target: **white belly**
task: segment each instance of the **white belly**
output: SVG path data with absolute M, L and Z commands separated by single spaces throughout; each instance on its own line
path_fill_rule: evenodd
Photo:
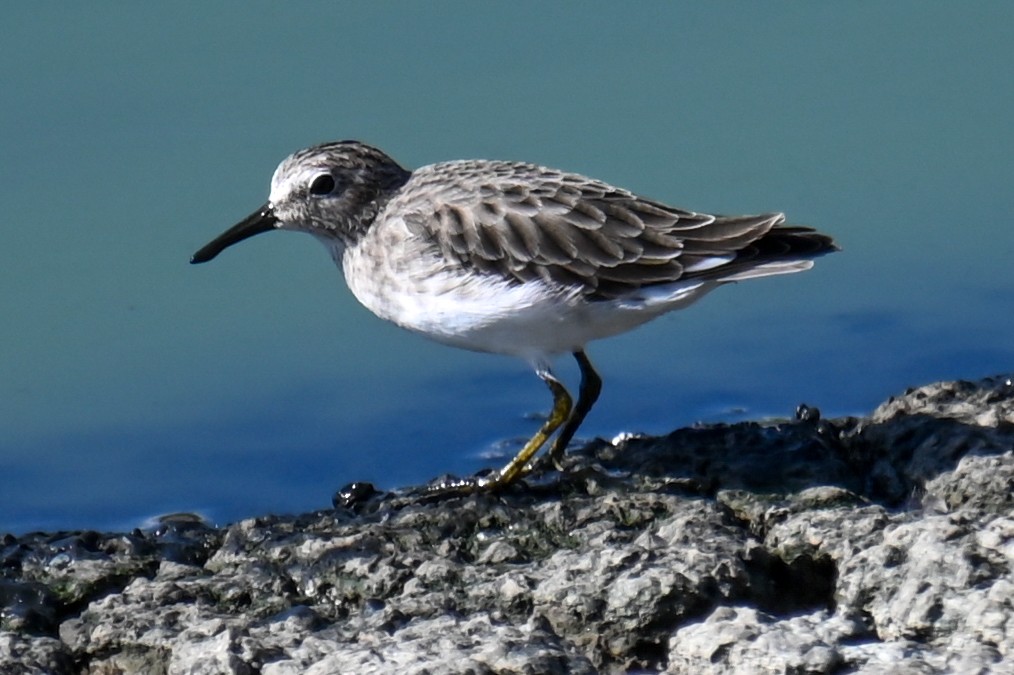
M 440 342 L 470 350 L 506 354 L 536 362 L 556 354 L 581 349 L 587 342 L 625 332 L 667 311 L 689 304 L 716 285 L 699 282 L 684 282 L 650 289 L 624 299 L 590 302 L 579 291 L 539 282 L 517 283 L 451 265 L 430 251 L 409 250 L 388 230 L 386 246 L 373 245 L 373 249 L 386 252 L 381 256 L 364 256 L 364 245 L 342 250 L 332 247 L 332 255 L 341 267 L 350 290 L 361 303 L 381 318 Z

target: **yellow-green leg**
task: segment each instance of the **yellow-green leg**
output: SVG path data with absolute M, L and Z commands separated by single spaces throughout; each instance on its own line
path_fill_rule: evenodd
M 478 487 L 485 489 L 495 489 L 509 485 L 521 475 L 530 460 L 561 425 L 570 420 L 573 403 L 570 394 L 558 379 L 545 367 L 540 367 L 537 371 L 538 376 L 546 383 L 553 395 L 553 407 L 550 414 L 537 432 L 514 458 L 498 472 L 490 477 L 479 479 Z
M 562 469 L 561 462 L 566 448 L 600 394 L 602 381 L 600 377 L 585 354 L 583 350 L 572 352 L 579 365 L 581 372 L 581 380 L 578 401 L 565 425 L 553 444 L 548 454 L 549 458 L 558 469 Z

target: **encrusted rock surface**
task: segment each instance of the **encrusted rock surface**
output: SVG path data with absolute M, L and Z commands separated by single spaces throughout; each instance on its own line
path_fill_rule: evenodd
M 224 673 L 278 675 L 345 673 L 555 673 L 631 672 L 714 673 L 1014 673 L 1014 388 L 1009 377 L 947 383 L 914 389 L 885 403 L 868 418 L 824 419 L 805 406 L 794 421 L 703 426 L 675 431 L 670 436 L 594 442 L 569 457 L 567 473 L 545 472 L 502 494 L 423 500 L 352 489 L 336 509 L 291 517 L 264 516 L 217 529 L 193 518 L 169 517 L 155 530 L 126 533 L 64 532 L 5 536 L 0 545 L 0 673 Z

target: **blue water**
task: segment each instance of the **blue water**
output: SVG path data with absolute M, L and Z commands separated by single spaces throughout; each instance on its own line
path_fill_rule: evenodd
M 1014 233 L 1014 86 L 1014 6 L 1007 3 L 740 3 L 284 4 L 224 2 L 183 11 L 146 5 L 11 5 L 5 13 L 6 37 L 0 44 L 3 244 L 0 248 L 0 530 L 133 527 L 156 513 L 193 509 L 220 523 L 259 513 L 326 507 L 335 488 L 355 479 L 393 487 L 499 464 L 550 403 L 542 383 L 521 362 L 437 346 L 382 322 L 355 303 L 324 251 L 312 238 L 288 233 L 262 235 L 197 268 L 187 264 L 192 252 L 265 201 L 271 171 L 289 151 L 324 140 L 358 138 L 379 145 L 409 167 L 467 157 L 522 159 L 585 173 L 685 208 L 734 214 L 778 210 L 836 236 L 844 248 L 809 272 L 722 288 L 694 307 L 588 349 L 606 384 L 582 436 L 664 431 L 693 422 L 789 414 L 803 400 L 832 415 L 861 413 L 908 386 L 944 378 L 971 378 L 1014 369 Z M 562 359 L 558 373 L 576 386 L 576 368 Z

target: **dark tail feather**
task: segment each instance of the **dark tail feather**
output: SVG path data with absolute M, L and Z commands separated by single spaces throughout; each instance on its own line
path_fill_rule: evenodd
M 774 259 L 786 257 L 795 258 L 810 258 L 841 250 L 830 236 L 818 232 L 812 228 L 800 226 L 784 226 L 775 228 L 743 250 L 744 254 L 752 248 L 757 250 L 754 254 L 756 258 L 769 258 Z
M 840 250 L 832 238 L 809 227 L 797 226 L 778 226 L 736 253 L 735 258 L 722 266 L 690 276 L 723 282 L 735 281 L 796 272 L 808 269 L 812 266 L 812 259 Z

